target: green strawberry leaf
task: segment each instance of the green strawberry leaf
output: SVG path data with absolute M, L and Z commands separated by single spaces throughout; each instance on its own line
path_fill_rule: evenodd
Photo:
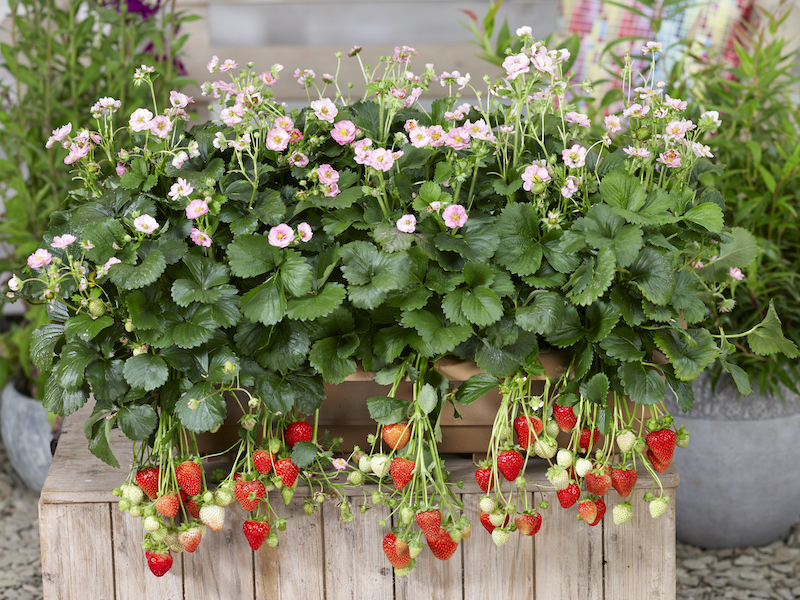
M 117 424 L 120 429 L 126 436 L 129 440 L 147 440 L 155 429 L 158 423 L 158 418 L 154 409 L 149 405 L 126 405 L 120 408 L 117 417 Z
M 295 400 L 294 391 L 292 387 L 286 385 L 284 379 L 276 373 L 272 372 L 266 372 L 257 377 L 254 389 L 255 394 L 266 406 L 268 410 L 274 414 L 286 414 L 293 408 Z
M 221 393 L 212 385 L 206 382 L 202 382 L 192 387 L 186 394 L 177 401 L 175 408 L 175 413 L 183 426 L 190 431 L 197 433 L 211 430 L 221 425 L 225 419 L 227 408 Z
M 302 321 L 313 321 L 321 317 L 329 315 L 342 304 L 346 295 L 345 287 L 342 284 L 334 282 L 328 282 L 315 294 L 309 294 L 302 297 L 289 299 L 287 305 L 287 314 L 289 318 Z
M 788 358 L 798 358 L 798 349 L 794 342 L 787 339 L 784 335 L 781 327 L 781 323 L 773 304 L 771 300 L 767 315 L 758 326 L 749 333 L 746 338 L 750 348 L 756 355 L 765 356 L 778 353 L 782 353 Z
M 45 384 L 43 403 L 44 408 L 49 412 L 62 416 L 66 416 L 71 414 L 83 406 L 88 399 L 88 395 L 85 390 L 81 389 L 68 390 L 60 385 L 56 377 L 52 376 L 46 379 Z
M 36 368 L 44 373 L 49 372 L 52 366 L 55 347 L 64 336 L 65 326 L 60 324 L 46 324 L 36 329 L 31 335 L 29 354 Z
M 480 286 L 466 292 L 462 301 L 461 306 L 464 315 L 469 322 L 479 327 L 484 327 L 496 322 L 503 316 L 503 307 L 501 302 L 496 293 L 487 287 Z
M 307 467 L 312 464 L 316 457 L 318 452 L 317 446 L 310 442 L 300 441 L 295 443 L 294 447 L 292 448 L 291 459 L 296 466 L 302 469 Z
M 737 267 L 743 270 L 754 262 L 758 254 L 758 242 L 751 232 L 741 227 L 734 227 L 729 232 L 729 237 L 727 241 L 722 241 L 719 245 L 719 256 L 697 272 L 708 280 L 725 280 L 729 278 L 729 268 Z
M 524 306 L 517 309 L 516 316 L 516 323 L 526 331 L 546 335 L 555 331 L 561 322 L 565 306 L 562 295 L 557 292 L 542 292 L 535 295 L 532 305 Z
M 356 361 L 348 357 L 343 358 L 339 356 L 338 349 L 341 339 L 340 337 L 328 337 L 315 341 L 309 353 L 309 362 L 322 376 L 325 381 L 332 384 L 337 384 L 343 382 L 346 377 L 356 372 Z
M 714 233 L 719 233 L 722 229 L 724 219 L 723 215 L 722 208 L 716 204 L 711 202 L 705 202 L 689 210 L 683 215 L 683 219 L 697 224 Z
M 719 350 L 710 333 L 704 329 L 682 331 L 660 331 L 656 333 L 654 339 L 657 346 L 668 358 L 674 369 L 675 376 L 681 381 L 691 381 L 697 378 L 705 368 L 715 361 L 719 354 Z
M 260 322 L 266 325 L 272 325 L 283 319 L 287 309 L 287 300 L 279 278 L 271 276 L 267 281 L 244 294 L 240 304 L 241 313 L 252 322 Z
M 480 373 L 472 376 L 458 387 L 455 397 L 456 401 L 462 405 L 469 405 L 498 387 L 501 384 L 499 379 L 486 373 Z
M 543 252 L 540 242 L 540 229 L 539 216 L 534 206 L 527 203 L 514 203 L 506 206 L 497 221 L 497 233 L 504 242 L 498 246 L 495 256 L 496 261 L 513 273 L 519 275 L 531 275 L 538 270 L 542 262 Z
M 642 250 L 630 268 L 630 282 L 639 289 L 646 298 L 655 304 L 663 306 L 669 303 L 675 286 L 675 278 L 673 269 L 669 261 L 660 251 L 648 246 Z
M 623 326 L 619 326 L 614 329 L 600 342 L 600 346 L 606 353 L 610 357 L 625 362 L 636 362 L 642 360 L 645 355 L 642 340 L 638 333 L 628 327 Z
M 371 419 L 382 425 L 388 425 L 400 422 L 404 419 L 409 407 L 408 401 L 391 397 L 372 397 L 367 400 L 367 405 Z
M 279 263 L 281 259 L 280 249 L 270 245 L 267 237 L 260 234 L 243 234 L 237 236 L 226 248 L 229 264 L 232 273 L 237 276 L 246 278 L 255 277 L 272 271 Z
M 160 250 L 151 250 L 138 265 L 134 265 L 123 263 L 112 265 L 109 270 L 110 278 L 113 283 L 123 289 L 128 290 L 132 290 L 142 288 L 154 282 L 159 278 L 166 268 L 166 259 Z
M 126 381 L 131 387 L 141 389 L 146 391 L 150 391 L 160 387 L 165 383 L 169 376 L 169 369 L 164 359 L 154 354 L 146 353 L 130 357 L 125 361 L 123 373 Z
M 596 373 L 587 381 L 581 384 L 580 389 L 581 395 L 586 398 L 589 402 L 600 405 L 605 405 L 607 401 L 607 397 L 609 389 L 609 381 L 607 376 L 603 373 Z
M 625 362 L 620 367 L 618 373 L 624 389 L 626 393 L 636 404 L 649 406 L 662 401 L 667 393 L 665 383 L 661 376 L 661 371 L 646 367 L 638 362 Z
M 113 324 L 114 320 L 109 316 L 103 316 L 95 319 L 90 316 L 85 314 L 81 314 L 72 317 L 68 319 L 63 328 L 63 332 L 66 339 L 77 337 L 85 343 L 95 338 L 99 332 Z
M 439 397 L 431 384 L 427 383 L 422 387 L 416 399 L 417 404 L 426 416 L 429 414 L 438 406 Z

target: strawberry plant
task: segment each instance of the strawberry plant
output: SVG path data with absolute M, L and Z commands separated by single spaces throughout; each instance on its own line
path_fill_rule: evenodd
M 58 414 L 72 414 L 93 395 L 96 402 L 85 428 L 92 452 L 112 465 L 108 434 L 115 426 L 135 442 L 135 466 L 120 492 L 120 508 L 143 520 L 146 551 L 162 556 L 198 542 L 196 519 L 213 532 L 224 528 L 225 508 L 236 500 L 249 514 L 246 537 L 253 547 L 277 544 L 286 524 L 273 508 L 275 501 L 292 502 L 297 489 L 310 490 L 302 508 L 313 514 L 322 502 L 335 502 L 344 521 L 355 518 L 343 486 L 372 484 L 371 503 L 386 505 L 395 523 L 382 548 L 400 576 L 412 571 L 426 543 L 434 557 L 446 561 L 472 532 L 438 446 L 443 414 L 499 389 L 501 402 L 477 482 L 486 491 L 480 519 L 499 547 L 517 530 L 531 536 L 548 521 L 530 502 L 526 465 L 532 460 L 550 461 L 549 477 L 562 506 L 577 509 L 589 526 L 598 524 L 606 509 L 603 496 L 614 482 L 615 442 L 622 461 L 656 474 L 668 469 L 678 437 L 661 403 L 668 385 L 685 411 L 693 402 L 690 380 L 746 342 L 755 354 L 788 348 L 761 344 L 765 335 L 781 341 L 774 314 L 744 333 L 706 327 L 717 303 L 725 302 L 732 275 L 754 259 L 757 247 L 747 230 L 725 228 L 719 192 L 698 185 L 697 171 L 710 168 L 701 136 L 719 129 L 717 114 L 705 112 L 696 123 L 683 119 L 684 108 L 626 65 L 624 111 L 606 118 L 599 137 L 571 99 L 575 89 L 561 72 L 570 52 L 537 44 L 522 28 L 523 48 L 503 62 L 506 77 L 478 91 L 467 74 L 409 70 L 414 49 L 403 47 L 364 73 L 368 82 L 364 98 L 347 98 L 335 78 L 297 69 L 294 76 L 315 98 L 307 108 L 289 110 L 271 97 L 270 86 L 283 71 L 279 64 L 264 72 L 213 58 L 208 67 L 222 78 L 201 88 L 219 98 L 219 119 L 189 129 L 183 117 L 191 98 L 172 90 L 169 107 L 138 107 L 128 122 L 129 143 L 119 149 L 111 122 L 118 102 L 107 98 L 98 103 L 95 128 L 54 132 L 53 143 L 78 182 L 20 275 L 12 277 L 10 295 L 44 303 L 53 322 L 36 330 L 31 343 L 33 360 L 49 374 L 44 404 Z M 324 383 L 340 384 L 361 365 L 386 392 L 364 400 L 377 429 L 352 455 L 335 455 L 339 443 L 319 428 L 319 410 L 326 397 Z M 239 440 L 231 449 L 232 465 L 214 490 L 198 463 L 197 435 L 222 427 L 230 406 L 238 409 Z M 436 366 L 449 354 L 475 362 L 482 371 L 455 388 Z M 540 352 L 565 348 L 569 361 L 561 377 L 547 378 Z M 419 96 L 436 80 L 453 94 L 423 106 Z M 145 66 L 134 73 L 138 84 L 152 86 L 154 74 Z M 662 514 L 667 501 L 652 494 L 651 514 Z M 458 93 L 468 87 L 478 102 L 465 103 Z M 559 449 L 558 431 L 570 431 L 567 446 Z M 411 398 L 398 398 L 401 383 L 410 384 Z M 617 486 L 627 491 L 636 481 L 617 477 Z M 643 51 L 655 61 L 658 44 L 647 44 Z

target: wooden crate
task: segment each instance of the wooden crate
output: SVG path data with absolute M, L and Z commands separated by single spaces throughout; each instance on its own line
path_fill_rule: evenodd
M 670 499 L 666 515 L 652 520 L 642 499 L 652 480 L 641 472 L 632 522 L 616 527 L 611 519 L 611 507 L 620 499 L 612 489 L 607 496 L 608 511 L 604 522 L 593 528 L 575 519 L 576 509 L 562 510 L 553 491 L 533 492 L 533 503 L 546 498 L 552 506 L 543 512 L 543 529 L 530 539 L 516 534 L 506 546 L 497 549 L 479 523 L 478 502 L 482 494 L 472 478 L 474 468 L 468 460 L 447 460 L 456 480 L 463 479 L 462 497 L 473 526 L 473 537 L 461 543 L 450 561 L 438 561 L 425 549 L 418 559 L 419 568 L 404 578 L 396 578 L 381 550 L 381 540 L 387 532 L 377 521 L 388 513 L 380 506 L 362 515 L 355 509 L 355 522 L 340 524 L 337 507 L 326 502 L 321 514 L 306 517 L 298 500 L 286 508 L 276 491 L 271 493 L 271 502 L 281 515 L 292 517 L 276 549 L 265 545 L 256 553 L 250 549 L 240 529 L 246 514 L 238 507 L 227 511 L 225 529 L 216 533 L 210 531 L 195 554 L 177 554 L 171 572 L 159 579 L 149 573 L 140 544 L 144 536 L 139 520 L 119 512 L 110 490 L 122 483 L 131 455 L 131 444 L 116 431 L 112 446 L 124 469 L 111 469 L 88 452 L 81 427 L 89 412 L 86 407 L 67 419 L 39 504 L 44 600 L 233 600 L 305 600 L 441 598 L 471 600 L 499 597 L 520 600 L 558 600 L 675 599 L 675 490 L 680 479 L 673 468 L 660 478 Z M 544 461 L 537 460 L 527 474 L 545 486 Z

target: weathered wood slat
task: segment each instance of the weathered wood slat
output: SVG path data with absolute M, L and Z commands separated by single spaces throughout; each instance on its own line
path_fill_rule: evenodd
M 46 600 L 70 600 L 90 597 L 94 600 L 114 600 L 114 568 L 112 544 L 111 509 L 109 504 L 96 503 L 88 504 L 47 504 L 39 502 L 39 519 L 42 561 L 43 595 Z

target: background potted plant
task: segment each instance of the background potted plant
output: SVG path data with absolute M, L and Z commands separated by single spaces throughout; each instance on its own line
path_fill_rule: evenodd
M 752 261 L 757 249 L 748 231 L 725 229 L 719 192 L 698 186 L 692 175 L 708 153 L 699 136 L 720 126 L 716 113 L 703 113 L 696 124 L 681 117 L 685 107 L 663 96 L 653 80 L 639 81 L 632 62 L 625 63 L 626 111 L 604 120 L 605 136 L 592 140 L 589 117 L 573 109 L 561 68 L 570 52 L 544 48 L 522 27 L 523 50 L 503 61 L 505 75 L 470 105 L 453 95 L 424 109 L 417 100 L 435 78 L 454 92 L 471 86 L 469 74 L 410 71 L 413 48 L 401 47 L 365 73 L 368 82 L 364 99 L 345 98 L 335 77 L 297 69 L 293 77 L 319 100 L 292 112 L 269 97 L 282 66 L 260 73 L 214 57 L 207 67 L 224 78 L 202 87 L 220 98 L 220 119 L 186 131 L 183 113 L 193 99 L 172 90 L 169 107 L 137 108 L 128 121 L 129 142 L 119 151 L 113 121 L 121 103 L 109 97 L 97 104 L 95 130 L 53 132 L 82 185 L 52 217 L 42 246 L 30 255 L 23 275 L 11 278 L 12 293 L 47 304 L 54 322 L 38 329 L 32 338 L 32 358 L 48 374 L 44 405 L 61 415 L 73 413 L 93 394 L 97 404 L 85 426 L 91 452 L 113 465 L 108 433 L 117 426 L 136 443 L 135 466 L 119 491 L 121 509 L 143 519 L 146 552 L 154 574 L 165 575 L 173 561 L 169 551 L 194 551 L 206 527 L 217 531 L 234 496 L 249 514 L 243 530 L 254 549 L 277 540 L 278 519 L 267 493 L 276 488 L 288 503 L 300 478 L 316 491 L 305 503 L 311 512 L 327 497 L 337 497 L 344 519 L 353 517 L 330 465 L 358 486 L 369 476 L 380 483 L 372 499 L 396 512 L 399 525 L 383 541 L 387 557 L 401 575 L 412 570 L 424 536 L 435 557 L 448 559 L 471 530 L 437 449 L 441 416 L 448 403 L 466 405 L 499 388 L 501 401 L 491 436 L 489 462 L 475 473 L 487 496 L 485 526 L 499 546 L 515 531 L 534 535 L 542 518 L 521 493 L 503 495 L 501 477 L 523 493 L 527 456 L 556 460 L 549 475 L 564 508 L 578 504 L 582 519 L 595 526 L 606 511 L 602 498 L 612 485 L 627 497 L 634 487 L 636 461 L 656 478 L 669 467 L 676 443 L 688 441 L 662 407 L 668 385 L 685 411 L 693 400 L 690 380 L 735 349 L 727 340 L 745 338 L 753 353 L 770 353 L 781 332 L 774 311 L 745 333 L 713 333 L 704 324 L 708 304 L 724 303 L 733 270 Z M 320 430 L 304 420 L 325 402 L 324 383 L 341 384 L 361 363 L 387 391 L 365 400 L 377 428 L 367 450 L 336 460 Z M 225 420 L 228 395 L 241 405 L 240 440 L 232 469 L 212 493 L 200 465 L 195 434 L 216 430 Z M 568 368 L 534 392 L 528 378 L 543 375 L 539 352 L 548 348 L 569 349 Z M 474 361 L 481 371 L 454 390 L 436 365 L 447 355 Z M 656 488 L 646 497 L 653 517 L 663 514 L 667 501 Z M 631 519 L 632 508 L 626 501 L 614 508 L 616 523 Z M 152 69 L 140 67 L 133 80 L 151 86 Z M 411 382 L 411 400 L 395 397 L 405 379 Z M 555 438 L 560 429 L 573 431 L 561 452 Z M 661 46 L 649 42 L 643 50 L 648 65 Z M 614 142 L 624 119 L 631 124 L 627 135 Z M 614 442 L 622 453 L 622 464 L 614 464 Z M 667 357 L 660 363 L 652 358 L 657 348 Z
M 143 63 L 164 65 L 155 93 L 186 82 L 176 58 L 185 40 L 177 36 L 179 26 L 190 17 L 159 3 L 107 3 L 79 1 L 62 4 L 51 1 L 16 0 L 9 3 L 10 12 L 2 53 L 3 82 L 0 128 L 2 216 L 0 220 L 1 247 L 0 272 L 10 272 L 37 247 L 52 212 L 59 209 L 73 185 L 70 174 L 71 167 L 56 159 L 45 145 L 54 128 L 68 122 L 83 122 L 90 118 L 92 105 L 101 97 L 109 95 L 141 103 L 150 91 L 134 87 L 128 75 L 133 67 Z M 0 334 L 0 385 L 4 390 L 1 431 L 12 464 L 29 487 L 41 489 L 50 461 L 50 423 L 41 406 L 45 376 L 29 360 L 29 341 L 33 331 L 48 321 L 44 305 L 18 304 L 6 312 L 7 326 Z

